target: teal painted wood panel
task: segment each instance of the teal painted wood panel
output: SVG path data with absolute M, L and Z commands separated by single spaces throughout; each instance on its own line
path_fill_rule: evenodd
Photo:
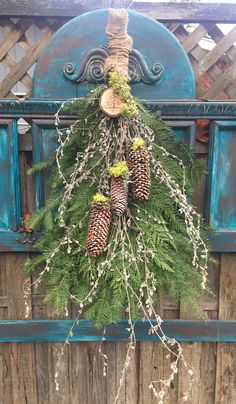
M 187 120 L 204 118 L 214 120 L 236 120 L 236 101 L 230 100 L 205 101 L 193 100 L 195 99 L 187 100 L 180 99 L 178 100 L 170 100 L 167 98 L 163 100 L 157 100 L 151 101 L 147 99 L 143 101 L 151 111 L 159 111 L 163 119 L 178 119 Z M 47 99 L 47 100 L 40 99 L 18 100 L 1 99 L 0 102 L 0 114 L 1 118 L 8 118 L 10 119 L 24 117 L 22 118 L 45 119 L 53 119 L 53 115 L 57 112 L 64 100 Z M 67 115 L 68 119 L 71 115 Z
M 1 193 L 0 200 L 0 247 L 1 251 L 6 251 L 11 250 L 13 244 L 17 246 L 18 245 L 17 238 L 18 236 L 16 232 L 20 222 L 20 201 L 19 178 L 18 148 L 17 137 L 17 127 L 16 120 L 7 120 L 2 119 L 0 122 L 0 186 Z
M 58 144 L 54 121 L 37 119 L 39 120 L 33 120 L 32 125 L 33 153 L 33 163 L 35 164 L 44 161 L 48 161 L 53 154 L 54 154 Z M 35 184 L 35 196 L 36 208 L 38 209 L 43 206 L 49 191 L 48 179 L 49 177 L 49 171 L 47 169 L 34 174 Z M 168 125 L 174 130 L 178 139 L 190 146 L 192 145 L 194 138 L 194 130 L 195 126 L 193 121 L 167 121 Z M 61 120 L 61 128 L 65 128 L 73 121 L 65 121 Z
M 216 121 L 212 126 L 210 140 L 210 149 L 208 169 L 207 211 L 208 220 L 211 225 L 217 232 L 211 239 L 215 251 L 236 251 L 236 163 L 236 121 Z
M 0 320 L 0 342 L 49 342 L 47 341 L 61 342 L 66 340 L 69 330 L 73 323 L 73 320 Z M 173 338 L 179 341 L 200 342 L 236 342 L 236 321 L 229 321 L 213 320 L 204 322 L 200 321 L 174 320 L 165 320 L 162 325 L 163 330 L 168 337 Z M 101 341 L 102 336 L 107 341 L 128 341 L 130 335 L 128 331 L 129 325 L 127 320 L 121 320 L 116 324 L 112 324 L 106 327 L 105 337 L 102 330 L 94 327 L 92 322 L 87 320 L 79 320 L 73 330 L 73 335 L 69 338 L 70 342 L 97 341 Z M 147 321 L 135 321 L 135 333 L 137 341 L 151 341 L 149 342 L 159 341 L 159 338 L 155 335 L 148 333 L 150 325 Z M 153 320 L 153 324 L 157 323 Z
M 0 107 L 0 113 L 1 119 L 0 123 L 1 161 L 1 187 L 3 191 L 0 200 L 0 251 L 32 251 L 32 246 L 24 242 L 24 235 L 14 231 L 20 223 L 20 206 L 18 160 L 16 122 L 19 117 L 28 118 L 33 118 L 34 148 L 35 161 L 41 161 L 40 148 L 36 151 L 38 142 L 43 141 L 44 149 L 42 155 L 46 158 L 55 150 L 56 144 L 54 136 L 54 115 L 62 102 L 57 100 L 29 100 L 25 101 L 1 100 Z M 216 151 L 227 146 L 226 140 L 221 140 L 221 145 L 215 148 L 217 134 L 224 130 L 226 134 L 224 139 L 234 137 L 233 132 L 236 120 L 236 101 L 213 102 L 185 101 L 164 101 L 147 102 L 152 111 L 161 111 L 162 118 L 175 128 L 176 135 L 191 145 L 194 134 L 194 128 L 193 119 L 200 118 L 206 118 L 217 119 L 216 124 L 212 123 L 214 129 L 211 134 L 209 174 L 207 205 L 208 216 L 213 218 L 212 224 L 218 226 L 219 233 L 211 239 L 213 250 L 218 251 L 236 251 L 236 231 L 234 231 L 234 206 L 230 207 L 230 197 L 227 204 L 231 216 L 229 232 L 227 228 L 227 223 L 224 217 L 224 210 L 215 209 L 210 201 L 217 200 L 214 189 L 219 190 L 217 182 L 220 177 L 215 182 L 211 183 L 211 173 L 213 166 L 217 167 L 218 156 Z M 44 181 L 42 177 L 37 184 L 37 206 L 41 206 L 45 197 Z M 73 116 L 67 116 L 62 118 L 65 126 L 73 120 Z M 231 154 L 231 164 L 234 168 L 234 150 Z M 217 223 L 218 213 L 221 222 Z M 223 182 L 222 193 L 225 187 Z M 36 233 L 35 237 L 40 236 Z M 215 136 L 213 133 L 216 129 Z
M 106 30 L 108 18 L 108 9 L 98 10 L 83 14 L 71 20 L 57 31 L 42 53 L 38 60 L 34 74 L 32 94 L 33 98 L 45 99 L 50 98 L 61 99 L 74 97 L 85 96 L 90 88 L 96 84 L 101 83 L 104 72 L 103 66 L 106 53 L 103 47 L 108 41 Z M 128 30 L 133 39 L 133 47 L 136 53 L 129 56 L 133 67 L 129 71 L 134 73 L 135 78 L 131 84 L 133 95 L 141 99 L 151 100 L 164 99 L 195 99 L 195 80 L 191 64 L 185 51 L 173 34 L 162 24 L 140 13 L 128 10 L 129 17 Z M 157 81 L 153 80 L 157 75 L 160 65 L 163 72 Z
M 190 121 L 186 120 L 186 121 L 181 120 L 177 121 L 178 120 L 174 120 L 168 121 L 170 120 L 165 120 L 165 123 L 174 130 L 177 139 L 181 141 L 191 148 L 192 149 L 195 137 L 195 125 L 194 121 Z
M 32 125 L 32 132 L 33 154 L 33 165 L 43 161 L 48 161 L 53 155 L 57 147 L 57 140 L 54 120 L 42 120 L 33 120 Z M 47 196 L 49 191 L 48 178 L 50 174 L 49 169 L 46 169 L 34 174 L 35 186 L 35 201 L 36 209 L 42 207 Z

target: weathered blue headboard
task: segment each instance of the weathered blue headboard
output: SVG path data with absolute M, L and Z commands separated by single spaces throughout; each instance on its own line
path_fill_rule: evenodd
M 34 75 L 32 97 L 44 99 L 62 99 L 87 95 L 88 86 L 104 82 L 104 73 L 103 69 L 104 61 L 108 55 L 106 27 L 108 19 L 108 10 L 97 10 L 75 18 L 63 26 L 54 36 L 43 52 L 37 63 Z M 195 99 L 195 83 L 194 76 L 190 62 L 184 50 L 172 33 L 161 24 L 143 15 L 129 10 L 129 21 L 128 30 L 133 39 L 133 48 L 129 60 L 129 70 L 131 78 L 133 95 L 139 98 L 151 100 L 164 99 Z
M 236 101 L 196 101 L 194 76 L 188 57 L 176 39 L 164 26 L 140 14 L 129 12 L 129 32 L 134 40 L 134 48 L 130 57 L 129 69 L 132 80 L 132 91 L 134 95 L 145 100 L 152 110 L 159 110 L 163 118 L 175 131 L 176 135 L 190 146 L 194 152 L 202 152 L 195 140 L 195 124 L 197 119 L 204 118 L 211 119 L 210 152 L 206 201 L 206 217 L 218 232 L 212 239 L 212 248 L 216 251 L 236 251 L 236 188 L 234 184 L 234 175 L 236 171 Z M 86 14 L 72 20 L 58 31 L 42 53 L 37 63 L 33 80 L 32 99 L 26 101 L 8 100 L 0 100 L 0 191 L 0 251 L 32 251 L 32 241 L 39 235 L 36 231 L 30 235 L 19 231 L 21 220 L 20 187 L 17 122 L 20 117 L 30 121 L 34 162 L 48 159 L 56 147 L 54 116 L 60 106 L 63 99 L 85 95 L 90 87 L 103 81 L 103 66 L 107 53 L 105 28 L 108 16 L 107 9 Z M 72 320 L 0 320 L 0 342 L 25 341 L 65 341 Z M 218 321 L 198 322 L 178 320 L 164 321 L 163 328 L 166 334 L 181 341 L 236 341 L 236 323 L 232 321 Z M 74 329 L 71 341 L 98 341 L 104 335 L 102 330 L 95 329 L 89 320 L 81 320 Z M 117 324 L 107 328 L 105 339 L 115 341 L 128 339 L 127 321 L 123 320 Z M 34 182 L 35 204 L 37 208 L 43 205 L 47 189 L 45 177 L 42 173 L 35 175 Z M 136 322 L 136 340 L 158 340 L 154 335 L 147 335 L 147 322 Z M 62 116 L 61 121 L 65 127 L 74 116 Z
M 234 183 L 234 174 L 236 167 L 236 102 L 231 101 L 215 102 L 195 101 L 195 81 L 191 65 L 185 52 L 175 37 L 161 24 L 143 15 L 129 11 L 129 32 L 134 41 L 133 50 L 130 56 L 129 68 L 132 84 L 132 91 L 134 95 L 146 101 L 152 109 L 160 110 L 162 116 L 175 131 L 177 136 L 190 145 L 195 152 L 195 123 L 197 118 L 206 118 L 211 120 L 210 155 L 208 169 L 208 182 L 206 200 L 206 217 L 218 232 L 212 239 L 212 248 L 216 251 L 236 251 L 236 195 Z M 78 17 L 70 21 L 57 32 L 42 53 L 37 63 L 33 79 L 32 99 L 26 101 L 4 100 L 0 101 L 0 164 L 1 172 L 0 183 L 2 191 L 0 207 L 0 250 L 31 251 L 32 245 L 24 234 L 18 232 L 21 220 L 18 149 L 17 119 L 22 117 L 32 122 L 31 131 L 33 142 L 33 158 L 35 163 L 49 157 L 56 147 L 54 116 L 63 99 L 84 96 L 90 87 L 104 81 L 103 69 L 104 61 L 107 55 L 107 37 L 105 31 L 109 10 L 99 10 Z M 45 201 L 45 179 L 42 174 L 36 174 L 35 179 L 35 195 L 36 207 L 40 207 Z M 65 122 L 74 118 L 70 116 L 64 116 Z M 38 237 L 37 233 L 31 237 Z

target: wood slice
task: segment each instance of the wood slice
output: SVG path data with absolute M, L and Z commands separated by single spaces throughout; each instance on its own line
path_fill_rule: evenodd
M 104 91 L 100 98 L 100 106 L 103 112 L 109 116 L 113 117 L 117 117 L 121 115 L 121 111 L 122 101 L 120 97 L 116 94 L 112 88 L 108 88 L 108 89 Z

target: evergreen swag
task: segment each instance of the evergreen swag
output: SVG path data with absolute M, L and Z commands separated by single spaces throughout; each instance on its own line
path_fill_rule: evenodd
M 51 166 L 50 186 L 52 190 L 43 208 L 33 214 L 30 225 L 35 229 L 43 229 L 42 235 L 35 247 L 41 254 L 27 261 L 25 267 L 30 276 L 37 270 L 42 270 L 34 283 L 36 287 L 42 281 L 50 285 L 45 301 L 62 313 L 67 309 L 68 300 L 79 304 L 79 314 L 93 320 L 96 326 L 116 322 L 124 316 L 123 311 L 126 310 L 130 324 L 136 319 L 142 318 L 149 319 L 153 317 L 160 323 L 160 318 L 155 313 L 153 304 L 161 292 L 166 291 L 186 305 L 197 307 L 199 299 L 205 286 L 208 252 L 205 242 L 205 228 L 200 217 L 188 202 L 192 192 L 192 183 L 199 171 L 199 167 L 193 160 L 188 148 L 177 140 L 172 130 L 162 121 L 157 113 L 151 113 L 130 95 L 130 89 L 126 80 L 116 73 L 110 73 L 109 85 L 119 94 L 123 102 L 121 117 L 112 118 L 104 114 L 99 105 L 99 98 L 106 86 L 99 87 L 93 90 L 86 99 L 75 99 L 63 105 L 62 109 L 78 116 L 78 120 L 68 129 L 59 129 L 59 110 L 56 116 L 56 126 L 59 145 L 54 158 L 47 163 Z M 104 251 L 99 255 L 90 256 L 86 250 L 86 242 L 91 248 L 92 232 L 96 231 L 101 247 L 101 238 L 104 234 L 104 227 L 109 226 L 109 233 Z M 134 183 L 140 180 L 138 192 L 144 195 L 143 200 L 132 200 Z M 118 213 L 113 212 L 110 220 L 110 206 L 110 189 L 113 181 L 113 201 Z M 105 218 L 105 225 L 101 216 L 95 218 L 90 216 L 92 202 L 92 212 L 101 208 Z M 43 163 L 33 167 L 31 173 L 43 168 L 47 164 Z M 91 227 L 92 220 L 100 225 L 97 229 Z M 123 200 L 120 206 L 117 200 L 120 191 Z M 127 194 L 124 187 L 129 187 L 128 202 L 126 207 Z M 156 332 L 155 327 L 150 325 L 152 332 Z M 149 180 L 151 168 L 151 193 Z

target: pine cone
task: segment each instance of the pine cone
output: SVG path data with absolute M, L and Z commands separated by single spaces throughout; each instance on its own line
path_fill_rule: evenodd
M 107 204 L 99 203 L 94 203 L 90 214 L 88 228 L 86 244 L 86 248 L 89 256 L 94 257 L 100 255 L 103 251 L 106 245 L 111 219 L 112 214 L 110 208 Z
M 128 198 L 128 190 L 127 183 L 126 185 L 123 177 L 114 177 L 112 178 L 111 191 L 111 204 L 112 212 L 116 215 L 121 215 L 127 210 Z
M 129 169 L 131 172 L 131 195 L 133 199 L 140 200 L 146 200 L 149 198 L 151 187 L 150 157 L 149 152 L 145 146 L 143 147 L 139 147 L 135 149 L 129 149 L 128 162 Z

